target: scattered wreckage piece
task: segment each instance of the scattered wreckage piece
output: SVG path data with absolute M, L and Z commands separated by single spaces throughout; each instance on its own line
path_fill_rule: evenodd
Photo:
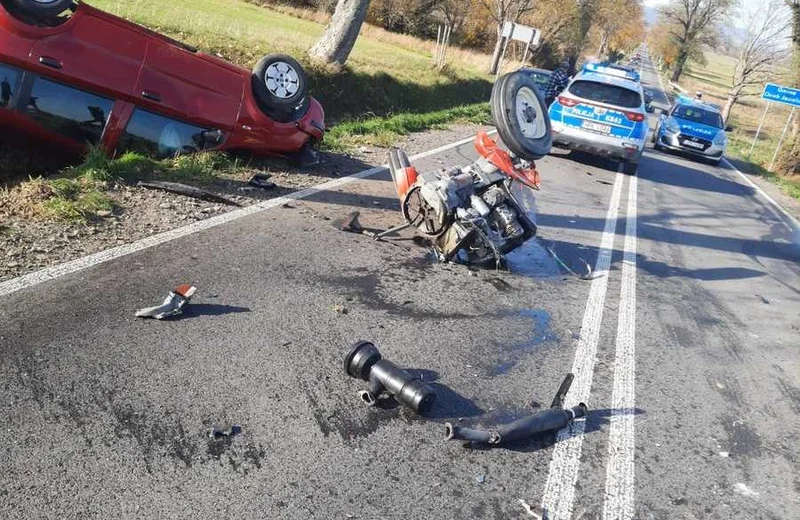
M 135 317 L 162 319 L 182 314 L 182 309 L 190 300 L 197 289 L 193 285 L 185 284 L 177 287 L 171 291 L 160 306 L 151 307 L 138 310 Z
M 420 173 L 413 167 L 404 151 L 395 148 L 390 152 L 389 167 L 400 202 L 406 227 L 415 227 L 420 234 L 430 237 L 440 260 L 499 267 L 503 256 L 534 236 L 538 230 L 514 192 L 520 186 L 519 194 L 528 194 L 527 189 L 538 190 L 540 184 L 539 173 L 534 162 L 548 154 L 552 146 L 551 124 L 544 100 L 530 77 L 518 71 L 504 76 L 494 84 L 491 99 L 492 114 L 499 135 L 510 151 L 503 150 L 483 130 L 477 134 L 474 144 L 480 158 L 471 165 L 438 172 Z
M 501 425 L 485 430 L 463 427 L 447 422 L 445 426 L 446 440 L 464 440 L 480 444 L 497 445 L 522 440 L 538 435 L 559 430 L 570 424 L 574 419 L 586 416 L 587 412 L 587 407 L 583 402 L 571 408 L 563 408 L 564 399 L 575 376 L 571 373 L 566 376 L 559 389 L 550 408 L 522 418 L 508 424 Z
M 186 196 L 211 202 L 216 202 L 233 206 L 241 207 L 242 205 L 235 201 L 196 187 L 174 182 L 164 181 L 139 181 L 136 185 L 144 188 L 160 190 Z
M 266 190 L 270 190 L 276 188 L 277 186 L 275 183 L 269 180 L 271 175 L 263 173 L 256 173 L 248 180 L 248 184 L 253 187 L 262 189 Z
M 371 406 L 377 405 L 382 395 L 393 396 L 398 402 L 420 414 L 424 415 L 430 411 L 436 399 L 435 391 L 418 377 L 388 361 L 383 359 L 375 344 L 365 341 L 361 341 L 354 344 L 344 360 L 344 368 L 346 373 L 352 377 L 370 382 L 370 390 L 360 392 L 360 396 L 365 403 Z
M 214 427 L 209 433 L 209 438 L 216 440 L 233 437 L 241 433 L 243 429 L 238 425 L 229 425 L 231 426 L 218 427 Z
M 360 234 L 364 232 L 364 228 L 360 224 L 358 220 L 360 213 L 359 211 L 352 211 L 342 218 L 334 220 L 332 224 L 334 227 L 342 231 Z

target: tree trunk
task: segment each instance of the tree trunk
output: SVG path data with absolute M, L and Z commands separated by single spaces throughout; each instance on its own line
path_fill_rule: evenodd
M 502 35 L 502 28 L 498 26 L 497 35 L 497 40 L 492 59 L 490 67 L 489 74 L 495 75 L 497 71 L 501 57 L 503 40 Z
M 320 39 L 309 52 L 311 58 L 324 63 L 343 66 L 347 60 L 354 46 L 367 12 L 370 0 L 338 0 L 334 14 L 328 26 Z
M 731 111 L 738 98 L 739 97 L 733 94 L 729 94 L 725 105 L 721 113 L 724 122 L 727 123 Z
M 688 58 L 688 54 L 685 50 L 681 50 L 678 55 L 675 62 L 675 68 L 671 77 L 671 81 L 678 82 L 683 72 L 683 69 Z
M 789 174 L 800 174 L 800 116 L 796 115 L 794 121 L 790 138 L 779 161 L 778 169 Z M 800 1 L 795 0 L 792 2 L 787 1 L 792 13 L 793 27 L 792 35 L 793 47 L 793 64 L 792 69 L 794 74 L 792 79 L 794 87 L 800 88 Z

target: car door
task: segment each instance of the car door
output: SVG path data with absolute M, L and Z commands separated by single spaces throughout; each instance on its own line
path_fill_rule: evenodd
M 16 126 L 17 122 L 17 115 L 14 109 L 18 101 L 23 74 L 23 70 L 0 60 L 0 127 L 5 128 L 12 128 Z
M 136 89 L 139 99 L 137 104 L 149 110 L 210 127 L 224 129 L 234 127 L 239 112 L 245 80 L 241 71 L 174 43 L 154 36 L 148 40 L 146 56 Z
M 146 38 L 144 34 L 121 22 L 107 18 L 103 14 L 82 6 L 71 19 L 57 30 L 40 38 L 33 47 L 29 60 L 29 69 L 51 79 L 99 93 L 116 99 L 130 97 L 137 82 L 145 52 Z

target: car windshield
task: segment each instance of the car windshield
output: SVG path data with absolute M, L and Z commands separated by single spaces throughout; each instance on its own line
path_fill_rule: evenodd
M 641 97 L 638 92 L 620 86 L 592 81 L 584 80 L 576 80 L 568 88 L 569 92 L 583 99 L 596 102 L 627 108 L 639 108 L 641 105 Z
M 690 105 L 678 105 L 673 111 L 672 116 L 682 119 L 718 128 L 723 128 L 723 122 L 720 114 L 714 111 L 705 109 Z

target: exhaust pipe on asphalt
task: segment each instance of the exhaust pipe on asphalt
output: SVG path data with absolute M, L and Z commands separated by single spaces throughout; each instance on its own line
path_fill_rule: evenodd
M 355 344 L 345 358 L 344 363 L 345 372 L 352 377 L 370 382 L 370 390 L 360 392 L 360 397 L 366 404 L 373 406 L 377 405 L 381 394 L 388 394 L 392 396 L 400 403 L 423 415 L 430 411 L 436 397 L 435 391 L 418 377 L 388 361 L 383 359 L 375 344 L 366 341 L 362 341 Z

